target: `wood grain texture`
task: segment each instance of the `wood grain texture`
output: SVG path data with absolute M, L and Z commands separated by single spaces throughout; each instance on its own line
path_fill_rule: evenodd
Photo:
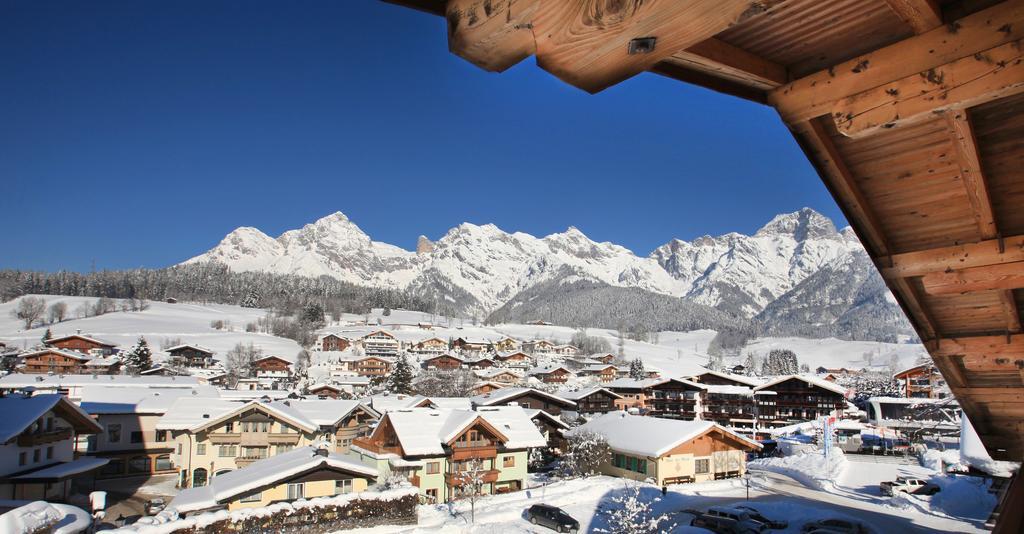
M 922 280 L 925 290 L 928 294 L 937 295 L 957 294 L 978 291 L 1003 290 L 1024 288 L 1024 262 L 1017 262 L 981 267 L 977 267 L 925 275 Z
M 998 239 L 986 240 L 981 242 L 892 255 L 886 261 L 891 265 L 881 269 L 882 276 L 888 279 L 899 277 L 917 276 L 976 267 L 991 266 L 1024 261 L 1024 235 L 1003 238 L 1002 243 Z
M 792 124 L 831 113 L 836 102 L 853 95 L 942 66 L 965 57 L 1024 38 L 1024 0 L 1009 0 L 943 26 L 838 64 L 786 84 L 769 93 L 769 102 L 777 108 L 785 121 Z
M 841 99 L 832 107 L 831 114 L 839 131 L 845 135 L 853 137 L 869 135 L 881 129 L 898 128 L 932 118 L 935 114 L 948 110 L 961 110 L 1000 98 L 1024 92 L 1024 51 L 1019 40 L 987 50 L 889 82 L 877 87 Z
M 788 75 L 785 66 L 765 59 L 740 48 L 715 38 L 711 38 L 696 44 L 671 56 L 670 60 L 686 65 L 691 65 L 700 70 L 762 89 L 771 89 L 788 82 Z
M 544 0 L 533 21 L 538 65 L 567 83 L 592 93 L 597 92 L 642 72 L 678 52 L 710 38 L 732 25 L 763 13 L 778 0 L 582 0 L 562 1 Z M 628 54 L 631 39 L 656 37 L 655 48 L 647 53 Z
M 924 33 L 937 27 L 942 24 L 942 9 L 935 0 L 886 0 L 886 2 L 896 15 L 901 19 L 918 34 Z
M 496 72 L 501 72 L 535 53 L 535 41 L 532 29 L 532 19 L 540 4 L 540 0 L 449 0 L 445 12 L 448 28 L 448 44 L 451 52 L 485 70 Z

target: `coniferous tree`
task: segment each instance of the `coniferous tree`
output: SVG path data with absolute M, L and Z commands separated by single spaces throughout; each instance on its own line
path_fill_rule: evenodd
M 630 378 L 637 380 L 641 380 L 645 378 L 646 374 L 643 362 L 639 358 L 635 358 L 630 364 L 629 373 Z
M 47 328 L 42 337 L 41 340 L 45 345 L 49 340 L 53 338 L 50 328 Z
M 386 389 L 392 393 L 399 394 L 412 394 L 413 390 L 413 380 L 414 376 L 411 364 L 409 362 L 407 356 L 403 354 L 397 361 L 386 381 Z
M 148 370 L 152 365 L 152 354 L 147 342 L 144 337 L 140 337 L 136 344 L 126 356 L 124 362 L 126 371 L 132 375 L 137 375 L 143 371 Z

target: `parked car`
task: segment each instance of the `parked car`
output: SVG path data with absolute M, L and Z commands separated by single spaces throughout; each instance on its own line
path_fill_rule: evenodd
M 691 526 L 703 528 L 721 534 L 754 534 L 763 532 L 768 529 L 766 525 L 752 518 L 747 511 L 734 508 L 722 507 L 712 507 L 707 512 L 697 513 L 691 522 Z
M 747 512 L 751 519 L 755 520 L 765 525 L 770 529 L 777 529 L 781 530 L 788 528 L 788 522 L 781 520 L 773 520 L 766 517 L 756 509 L 748 505 L 737 505 L 736 508 Z
M 880 483 L 880 489 L 882 494 L 892 496 L 900 492 L 911 494 L 933 495 L 940 491 L 940 487 L 935 484 L 922 479 L 903 477 L 899 477 L 894 481 L 888 481 Z
M 166 503 L 164 499 L 160 498 L 154 498 L 146 501 L 144 506 L 146 515 L 155 515 L 162 511 L 166 507 Z
M 575 533 L 579 532 L 579 522 L 573 518 L 562 509 L 552 506 L 541 504 L 535 504 L 528 509 L 526 513 L 527 518 L 532 524 L 546 527 L 554 530 L 558 532 Z
M 870 531 L 862 524 L 858 522 L 849 520 L 832 518 L 815 521 L 806 524 L 802 527 L 801 532 L 806 533 L 818 533 L 822 534 L 826 533 L 843 534 L 868 534 Z

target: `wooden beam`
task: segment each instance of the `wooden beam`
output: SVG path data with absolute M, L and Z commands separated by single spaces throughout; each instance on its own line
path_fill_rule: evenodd
M 935 322 L 928 310 L 921 302 L 921 299 L 914 286 L 910 284 L 908 280 L 904 278 L 892 280 L 888 283 L 896 295 L 897 299 L 901 301 L 910 319 L 920 327 L 919 331 L 923 340 L 930 340 L 939 337 L 939 332 Z
M 766 104 L 766 96 L 765 91 L 745 85 L 704 72 L 685 67 L 670 61 L 663 61 L 654 65 L 649 72 L 657 74 L 677 80 L 696 85 L 718 92 L 741 98 L 762 104 Z
M 532 21 L 538 65 L 567 83 L 592 93 L 597 92 L 649 69 L 662 60 L 710 38 L 731 26 L 763 13 L 782 0 L 623 0 L 617 1 L 591 0 L 543 1 Z
M 485 70 L 496 72 L 501 72 L 535 53 L 535 41 L 531 22 L 540 4 L 540 0 L 448 0 L 445 14 L 448 26 L 448 44 L 451 52 Z
M 953 138 L 962 180 L 968 195 L 979 229 L 980 234 L 982 239 L 993 239 L 998 237 L 998 232 L 985 178 L 983 174 L 976 140 L 972 123 L 967 110 L 961 110 L 945 114 Z
M 823 166 L 822 178 L 833 192 L 835 197 L 843 204 L 849 207 L 852 217 L 865 235 L 867 245 L 869 250 L 880 256 L 886 256 L 891 249 L 878 221 L 857 184 L 852 172 L 845 164 L 829 130 L 821 119 L 816 119 L 794 126 L 794 130 L 807 144 L 816 157 L 811 159 L 821 162 Z
M 1010 290 L 1024 287 L 1024 262 L 1002 264 L 969 268 L 939 273 L 929 273 L 922 278 L 922 283 L 927 294 L 934 295 L 949 295 L 980 291 L 1003 290 Z
M 1011 333 L 1019 333 L 1023 331 L 1020 313 L 1012 289 L 999 292 L 1000 301 L 1007 319 L 1007 331 Z
M 882 262 L 890 265 L 880 269 L 884 278 L 891 279 L 903 277 L 922 276 L 932 273 L 940 273 L 955 270 L 1006 264 L 1024 261 L 1024 234 L 1000 239 L 985 240 L 980 242 L 891 255 Z
M 669 60 L 685 65 L 691 65 L 702 71 L 719 75 L 761 89 L 769 89 L 777 87 L 788 82 L 788 74 L 785 66 L 768 60 L 735 46 L 715 38 L 710 38 L 674 54 Z
M 955 337 L 941 338 L 928 349 L 933 357 L 949 356 L 983 355 L 989 358 L 1007 360 L 1003 363 L 1011 363 L 1020 360 L 1024 366 L 1024 334 L 1015 334 L 1010 336 L 1000 335 L 964 337 Z
M 941 8 L 935 0 L 885 0 L 894 13 L 918 34 L 924 33 L 937 27 L 942 24 L 942 13 Z
M 869 135 L 883 129 L 903 127 L 932 118 L 937 113 L 949 110 L 959 110 L 1024 92 L 1024 53 L 1018 40 L 929 69 L 841 99 L 832 108 L 831 113 L 840 132 L 851 137 Z
M 831 113 L 835 103 L 845 98 L 952 62 L 1024 38 L 1024 0 L 1008 0 L 945 25 L 841 63 L 784 85 L 769 93 L 769 103 L 777 107 L 786 123 L 794 124 Z

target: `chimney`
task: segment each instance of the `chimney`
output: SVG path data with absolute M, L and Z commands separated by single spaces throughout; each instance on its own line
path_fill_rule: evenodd
M 320 443 L 315 451 L 315 455 L 322 457 L 327 457 L 329 453 L 328 447 L 324 443 Z

